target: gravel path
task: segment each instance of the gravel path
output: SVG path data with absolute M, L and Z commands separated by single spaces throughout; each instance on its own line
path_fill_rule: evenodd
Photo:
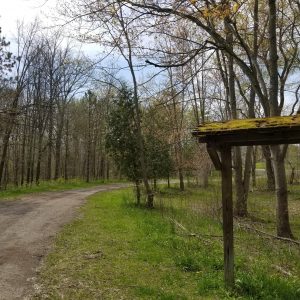
M 33 285 L 37 270 L 43 257 L 48 253 L 56 233 L 60 230 L 61 226 L 71 221 L 78 211 L 78 209 L 85 201 L 87 197 L 97 192 L 106 191 L 124 187 L 127 185 L 121 184 L 111 184 L 93 188 L 60 192 L 51 192 L 38 194 L 27 196 L 19 200 L 0 202 L 0 300 L 25 299 L 33 290 Z

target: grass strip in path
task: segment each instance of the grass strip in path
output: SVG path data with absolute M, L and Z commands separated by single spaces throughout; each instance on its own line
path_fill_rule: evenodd
M 45 192 L 54 191 L 60 191 L 77 189 L 86 188 L 97 186 L 103 184 L 118 183 L 121 181 L 105 180 L 100 180 L 92 181 L 88 183 L 86 181 L 79 179 L 71 179 L 66 181 L 63 179 L 57 179 L 59 180 L 42 181 L 39 185 L 33 184 L 29 186 L 21 186 L 17 187 L 13 186 L 9 186 L 6 190 L 0 190 L 0 200 L 12 200 L 28 194 Z

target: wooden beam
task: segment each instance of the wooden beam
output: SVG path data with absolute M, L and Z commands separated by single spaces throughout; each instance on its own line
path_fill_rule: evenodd
M 262 145 L 283 144 L 296 144 L 300 143 L 300 127 L 295 127 L 293 128 L 284 128 L 279 130 L 274 128 L 262 129 L 263 128 L 256 129 L 252 129 L 241 131 L 228 132 L 212 133 L 208 133 L 204 135 L 198 134 L 197 136 L 200 143 L 206 143 L 215 144 L 218 148 L 225 144 L 232 146 Z
M 223 228 L 224 250 L 224 268 L 225 286 L 228 288 L 233 288 L 234 284 L 234 258 L 233 235 L 233 211 L 232 188 L 232 167 L 231 146 L 225 145 L 220 148 L 221 152 L 221 158 L 222 186 L 222 199 L 223 221 Z
M 221 162 L 218 154 L 217 149 L 215 145 L 207 143 L 207 151 L 214 165 L 215 169 L 220 171 L 221 169 Z

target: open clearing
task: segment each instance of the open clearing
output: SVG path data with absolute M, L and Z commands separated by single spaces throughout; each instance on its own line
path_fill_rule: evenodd
M 36 273 L 40 262 L 50 248 L 54 236 L 58 232 L 62 225 L 70 221 L 76 214 L 77 210 L 85 201 L 87 197 L 97 192 L 113 190 L 126 186 L 125 184 L 111 184 L 87 189 L 76 190 L 61 192 L 52 192 L 32 195 L 24 197 L 20 200 L 0 202 L 0 266 L 1 270 L 0 277 L 0 299 L 26 299 L 26 295 L 30 294 L 33 288 Z

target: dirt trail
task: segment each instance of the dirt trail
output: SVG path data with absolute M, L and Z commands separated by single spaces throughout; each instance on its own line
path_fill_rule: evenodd
M 0 300 L 22 299 L 26 299 L 33 289 L 34 276 L 36 275 L 36 270 L 39 265 L 41 260 L 50 249 L 54 237 L 63 224 L 70 222 L 76 214 L 77 210 L 85 201 L 86 197 L 98 192 L 111 190 L 120 188 L 126 186 L 123 184 L 111 184 L 93 188 L 60 192 L 50 192 L 27 196 L 19 200 L 0 202 Z

